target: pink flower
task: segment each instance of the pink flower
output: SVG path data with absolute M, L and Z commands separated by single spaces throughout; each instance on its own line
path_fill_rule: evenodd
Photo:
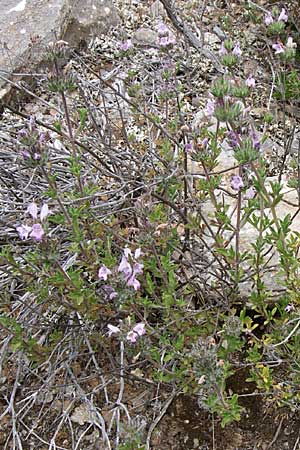
M 190 143 L 186 143 L 184 146 L 184 149 L 186 153 L 193 153 L 194 151 L 193 145 L 190 141 Z
M 215 102 L 213 100 L 209 99 L 208 99 L 205 110 L 205 114 L 208 116 L 212 116 L 214 113 L 215 106 Z
M 160 36 L 164 36 L 169 34 L 169 29 L 165 24 L 161 22 L 161 24 L 160 22 L 156 28 L 157 31 Z
M 32 227 L 25 225 L 21 224 L 20 226 L 16 227 L 16 229 L 18 233 L 21 240 L 25 240 L 28 239 L 29 233 L 31 232 L 32 228 Z
M 242 178 L 238 175 L 233 175 L 231 179 L 231 185 L 233 189 L 238 191 L 245 186 L 244 185 Z
M 254 187 L 252 186 L 246 191 L 245 198 L 249 200 L 254 198 L 256 193 L 256 191 Z
M 275 54 L 279 54 L 284 53 L 285 49 L 284 50 L 284 45 L 280 42 L 281 43 L 276 43 L 272 45 L 272 48 L 275 50 Z
M 41 225 L 37 223 L 32 226 L 32 231 L 30 233 L 30 237 L 34 238 L 37 241 L 41 241 L 44 235 L 45 234 L 43 229 Z
M 267 13 L 264 19 L 265 24 L 268 26 L 274 22 L 273 18 L 271 13 L 269 13 L 271 12 Z
M 119 48 L 120 50 L 125 52 L 129 50 L 129 49 L 133 47 L 133 44 L 131 39 L 129 39 L 119 44 Z
M 135 275 L 144 273 L 143 272 L 143 266 L 144 268 L 143 264 L 137 263 L 135 263 L 133 267 L 133 274 Z
M 33 202 L 29 204 L 27 208 L 26 213 L 29 213 L 33 219 L 37 219 L 38 212 L 38 208 L 36 203 L 34 202 Z
M 295 310 L 295 306 L 293 304 L 289 304 L 285 307 L 285 311 L 288 312 Z
M 132 254 L 131 250 L 127 247 L 125 247 L 124 250 L 124 254 L 127 259 L 129 256 L 132 256 Z
M 135 343 L 137 341 L 138 335 L 138 334 L 133 331 L 129 331 L 127 334 L 126 339 L 132 343 Z
M 226 48 L 225 49 L 224 41 L 223 43 L 222 41 L 221 46 L 219 50 L 219 55 L 221 56 L 225 56 L 228 52 Z
M 232 54 L 238 57 L 238 58 L 241 57 L 242 53 L 241 49 L 240 48 L 240 44 L 238 41 L 235 45 L 235 46 L 232 51 Z
M 161 45 L 163 47 L 167 47 L 169 43 L 169 38 L 166 36 L 164 36 L 160 38 L 159 41 L 159 45 Z
M 101 281 L 102 280 L 106 281 L 108 276 L 112 274 L 111 270 L 109 269 L 104 265 L 102 265 L 98 272 L 98 277 Z
M 286 45 L 287 48 L 292 49 L 297 47 L 297 45 L 294 41 L 293 43 L 293 39 L 292 37 L 288 37 Z
M 118 269 L 119 272 L 123 272 L 127 277 L 130 273 L 131 275 L 132 270 L 131 266 L 126 256 L 124 254 L 120 263 Z
M 140 257 L 142 253 L 141 254 L 141 250 L 142 249 L 138 248 L 135 250 L 134 257 L 136 259 L 138 259 Z
M 249 76 L 245 82 L 246 86 L 250 88 L 253 87 L 254 89 L 256 82 L 253 76 L 251 75 L 249 75 Z
M 146 334 L 145 325 L 144 323 L 140 322 L 141 323 L 137 323 L 133 328 L 133 331 L 139 335 L 137 336 L 142 336 L 142 335 Z
M 133 273 L 127 280 L 127 284 L 129 287 L 133 287 L 136 291 L 140 289 L 140 283 L 135 277 Z
M 112 325 L 110 324 L 108 324 L 107 327 L 109 331 L 108 330 L 108 334 L 109 338 L 112 334 L 116 334 L 121 332 L 120 328 Z
M 279 16 L 277 20 L 279 21 L 277 22 L 282 21 L 287 22 L 288 20 L 288 16 L 287 16 L 285 8 L 282 8 L 282 9 Z
M 118 296 L 117 292 L 114 290 L 112 286 L 108 285 L 103 285 L 102 287 L 106 293 L 109 297 L 109 300 L 113 300 L 114 298 Z
M 50 213 L 48 205 L 44 203 L 42 206 L 40 213 L 40 220 L 43 222 L 47 217 Z

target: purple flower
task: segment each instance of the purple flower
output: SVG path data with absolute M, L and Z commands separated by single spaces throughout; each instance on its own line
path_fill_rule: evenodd
M 253 76 L 251 75 L 250 74 L 245 82 L 246 86 L 250 88 L 255 87 L 256 82 Z
M 113 300 L 114 298 L 118 296 L 117 292 L 114 290 L 112 286 L 108 285 L 103 285 L 102 287 L 107 295 L 108 295 L 109 299 L 109 300 Z
M 124 255 L 123 255 L 120 263 L 118 269 L 119 272 L 123 272 L 127 277 L 130 273 L 131 275 L 132 269 L 130 263 L 128 261 L 127 257 Z
M 282 8 L 282 9 L 279 16 L 277 20 L 279 21 L 277 22 L 282 21 L 287 22 L 288 20 L 288 16 L 287 16 L 285 8 Z
M 138 335 L 138 334 L 133 331 L 129 331 L 127 334 L 126 339 L 132 343 L 135 343 L 137 341 Z
M 109 331 L 108 330 L 108 334 L 109 338 L 112 334 L 116 334 L 121 332 L 120 328 L 112 325 L 110 324 L 108 324 L 107 327 Z
M 164 36 L 160 38 L 159 41 L 159 45 L 163 47 L 167 47 L 169 43 L 169 38 L 166 36 Z
M 28 239 L 29 233 L 32 231 L 32 227 L 22 224 L 20 226 L 16 227 L 16 229 L 18 233 L 21 240 L 25 240 Z
M 140 282 L 136 279 L 134 274 L 130 275 L 126 282 L 129 287 L 133 287 L 136 291 L 140 289 Z
M 133 44 L 131 39 L 129 39 L 125 41 L 120 43 L 119 46 L 120 51 L 124 51 L 125 52 L 129 50 L 129 49 L 133 47 Z
M 232 148 L 236 148 L 238 144 L 238 137 L 237 133 L 233 131 L 229 131 L 227 134 L 227 137 L 228 143 Z
M 169 32 L 170 32 L 168 28 L 165 24 L 161 22 L 161 23 L 158 24 L 156 28 L 157 31 L 160 36 L 164 36 L 169 34 Z
M 133 328 L 133 331 L 139 335 L 137 336 L 142 336 L 142 335 L 146 334 L 145 325 L 144 323 L 140 322 L 141 323 L 137 323 Z
M 235 46 L 232 51 L 232 54 L 238 57 L 238 58 L 241 57 L 242 53 L 241 49 L 240 48 L 240 44 L 238 41 L 235 45 Z
M 44 203 L 42 206 L 40 213 L 40 219 L 42 222 L 47 218 L 50 213 L 48 205 Z
M 285 311 L 288 312 L 295 310 L 295 306 L 293 304 L 289 304 L 285 307 Z
M 254 198 L 256 193 L 256 191 L 254 187 L 252 186 L 246 191 L 245 198 L 249 200 Z
M 131 250 L 127 247 L 125 247 L 124 250 L 124 254 L 127 259 L 129 256 L 132 256 L 132 254 Z
M 26 213 L 29 213 L 33 219 L 37 219 L 38 212 L 38 208 L 36 203 L 34 202 L 33 202 L 29 204 L 27 208 Z
M 212 116 L 214 113 L 215 106 L 215 102 L 211 99 L 208 99 L 205 110 L 205 114 L 208 116 Z
M 274 22 L 273 18 L 271 13 L 269 13 L 271 12 L 267 13 L 264 19 L 265 24 L 268 26 Z
M 142 255 L 141 250 L 142 249 L 138 248 L 135 250 L 134 257 L 136 259 L 137 259 Z
M 228 52 L 226 48 L 225 49 L 224 41 L 223 43 L 222 41 L 221 46 L 219 50 L 219 54 L 220 56 L 224 56 L 227 55 Z
M 108 276 L 112 274 L 111 270 L 109 269 L 103 264 L 99 270 L 98 273 L 98 277 L 101 281 L 102 280 L 106 281 Z
M 208 145 L 209 141 L 209 137 L 208 139 L 207 137 L 202 140 L 202 145 L 204 148 Z
M 294 41 L 293 43 L 293 39 L 292 37 L 288 37 L 286 45 L 287 48 L 292 49 L 297 47 L 297 45 Z
M 34 238 L 37 241 L 41 241 L 45 233 L 41 225 L 37 223 L 32 226 L 32 229 L 30 233 L 30 237 Z
M 275 51 L 275 54 L 279 54 L 284 53 L 285 49 L 284 50 L 284 45 L 280 42 L 278 43 L 276 43 L 272 45 L 272 47 Z
M 238 191 L 245 186 L 244 185 L 242 178 L 238 175 L 233 175 L 231 179 L 231 185 L 233 189 Z
M 185 152 L 188 153 L 193 153 L 194 151 L 193 144 L 191 143 L 186 143 L 184 147 Z
M 30 154 L 27 150 L 23 150 L 21 151 L 21 155 L 22 155 L 24 159 L 29 159 L 31 155 Z
M 259 138 L 257 134 L 253 128 L 251 131 L 251 133 L 252 143 L 254 147 L 254 149 L 259 150 L 261 146 L 261 143 Z

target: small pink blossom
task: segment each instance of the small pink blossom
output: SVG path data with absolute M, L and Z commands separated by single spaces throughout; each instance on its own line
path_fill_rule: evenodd
M 29 204 L 27 208 L 26 213 L 29 213 L 33 219 L 37 219 L 38 212 L 38 208 L 36 203 L 34 202 L 33 202 Z
M 293 43 L 293 39 L 292 37 L 288 37 L 286 45 L 287 48 L 292 49 L 297 47 L 297 45 L 294 41 Z
M 212 116 L 214 114 L 215 106 L 215 102 L 213 100 L 209 99 L 208 99 L 205 110 L 205 114 L 208 116 Z
M 125 275 L 129 275 L 132 271 L 132 269 L 130 263 L 128 261 L 127 257 L 124 255 L 123 255 L 120 263 L 118 269 L 119 272 L 123 272 Z
M 125 41 L 120 43 L 119 45 L 119 49 L 122 51 L 126 52 L 127 51 L 134 46 L 133 45 L 133 44 L 131 39 L 129 39 Z
M 250 88 L 255 87 L 256 82 L 253 76 L 251 75 L 249 75 L 245 82 L 246 86 Z
M 284 45 L 280 42 L 278 43 L 274 43 L 272 46 L 272 47 L 275 51 L 275 54 L 279 54 L 284 53 L 285 49 L 284 50 Z
M 112 300 L 118 296 L 117 292 L 116 292 L 112 286 L 108 285 L 103 285 L 102 287 L 107 295 L 108 295 L 110 301 L 111 300 Z
M 44 203 L 42 206 L 40 213 L 40 219 L 42 222 L 47 218 L 50 213 L 48 205 Z
M 141 250 L 142 249 L 138 248 L 135 250 L 134 257 L 136 259 L 138 259 L 140 257 L 142 253 L 141 254 Z
M 140 282 L 136 279 L 134 275 L 132 275 L 126 280 L 127 284 L 129 287 L 133 287 L 136 291 L 140 289 Z
M 288 20 L 288 16 L 287 16 L 285 8 L 282 8 L 282 9 L 279 16 L 277 20 L 279 21 L 277 22 L 282 21 L 287 22 Z
M 98 273 L 98 277 L 101 281 L 102 280 L 106 281 L 108 276 L 112 274 L 111 270 L 109 269 L 103 264 L 99 270 Z
M 252 186 L 246 191 L 245 198 L 249 200 L 254 198 L 256 193 L 256 191 L 254 187 Z
M 109 338 L 112 334 L 116 334 L 121 332 L 120 328 L 110 324 L 108 324 L 107 327 L 109 331 L 108 330 L 108 334 Z
M 37 223 L 32 226 L 32 231 L 30 233 L 30 237 L 34 238 L 37 241 L 41 241 L 45 233 L 41 225 L 42 224 Z
M 162 36 L 164 37 L 160 37 L 159 41 L 159 45 L 163 47 L 167 47 L 169 43 L 169 38 L 166 36 Z
M 269 13 L 271 12 L 267 13 L 264 19 L 264 21 L 267 26 L 271 25 L 274 21 L 271 13 Z
M 129 256 L 132 256 L 132 254 L 131 250 L 127 247 L 125 247 L 124 250 L 124 254 L 127 259 Z
M 28 239 L 29 235 L 29 234 L 32 230 L 32 228 L 33 227 L 22 224 L 20 226 L 16 227 L 16 229 L 18 233 L 21 240 L 25 240 Z
M 163 23 L 161 21 L 161 24 L 160 22 L 156 28 L 157 31 L 160 36 L 168 35 L 170 31 L 168 27 Z
M 139 335 L 137 336 L 141 336 L 146 334 L 145 323 L 141 322 L 139 323 L 138 323 L 133 327 L 133 331 Z
M 242 53 L 242 51 L 240 47 L 240 43 L 238 41 L 235 45 L 235 46 L 232 51 L 232 54 L 238 57 L 238 58 L 241 57 Z
M 219 54 L 220 56 L 224 56 L 228 54 L 228 52 L 226 48 L 225 49 L 224 41 L 223 43 L 222 41 L 221 46 L 219 50 Z
M 288 312 L 295 310 L 295 306 L 293 304 L 289 304 L 285 307 L 285 311 Z
M 129 331 L 127 334 L 126 339 L 132 343 L 135 343 L 137 341 L 138 335 L 138 334 L 133 331 Z
M 242 178 L 238 175 L 233 175 L 231 179 L 231 185 L 233 189 L 238 191 L 245 186 L 244 185 Z

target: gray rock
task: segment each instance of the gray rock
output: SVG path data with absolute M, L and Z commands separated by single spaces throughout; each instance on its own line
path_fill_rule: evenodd
M 166 17 L 166 12 L 160 0 L 155 0 L 150 7 L 150 14 L 152 18 L 162 18 Z
M 136 44 L 146 46 L 152 46 L 157 45 L 158 35 L 156 32 L 148 28 L 142 27 L 141 27 L 134 33 L 133 38 L 133 42 Z
M 56 39 L 67 40 L 71 46 L 78 46 L 82 41 L 87 42 L 92 35 L 98 35 L 107 32 L 110 27 L 115 26 L 118 22 L 118 17 L 110 0 L 20 0 L 0 0 L 1 5 L 0 24 L 0 99 L 4 97 L 10 88 L 5 79 L 10 77 L 14 72 L 29 72 L 37 68 L 44 58 L 45 53 L 44 49 L 47 44 Z

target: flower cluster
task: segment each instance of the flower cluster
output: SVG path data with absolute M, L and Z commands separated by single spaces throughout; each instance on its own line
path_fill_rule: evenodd
M 242 54 L 242 51 L 240 47 L 240 43 L 238 42 L 233 46 L 234 45 L 230 42 L 232 41 L 223 41 L 221 45 L 221 47 L 219 51 L 220 56 L 224 56 L 230 54 L 230 53 L 238 58 L 240 58 Z
M 25 240 L 29 237 L 34 238 L 37 242 L 41 241 L 45 233 L 41 223 L 33 223 L 32 225 L 22 224 L 16 227 L 16 229 L 19 235 L 20 239 Z M 33 202 L 28 205 L 26 212 L 31 216 L 34 221 L 37 221 L 38 217 L 38 208 L 37 203 Z M 40 211 L 40 222 L 44 222 L 50 213 L 49 209 L 47 204 L 43 204 Z
M 162 47 L 164 48 L 169 47 L 176 44 L 176 40 L 175 37 L 164 23 L 159 23 L 156 29 L 158 33 L 158 44 Z
M 295 52 L 295 48 L 297 47 L 297 44 L 294 42 L 292 37 L 288 37 L 286 44 L 285 46 L 282 42 L 273 43 L 272 47 L 275 51 L 275 55 L 278 54 L 285 54 L 289 56 L 294 56 Z
M 131 39 L 126 39 L 128 40 L 119 43 L 119 50 L 123 52 L 127 52 L 129 50 L 133 47 L 133 44 Z
M 47 133 L 40 132 L 37 128 L 35 120 L 32 116 L 29 120 L 26 128 L 22 128 L 18 133 L 18 139 L 21 146 L 21 150 L 20 152 L 24 162 L 31 166 L 35 166 L 39 165 L 43 163 L 47 160 L 47 153 L 45 150 L 45 144 L 49 138 Z
M 146 334 L 145 324 L 143 322 L 139 322 L 141 323 L 137 323 L 128 333 L 127 332 L 126 339 L 132 343 L 136 342 L 138 338 Z M 107 325 L 108 331 L 108 335 L 109 337 L 115 334 L 121 333 L 121 329 L 119 327 L 109 324 Z
M 138 275 L 143 273 L 143 264 L 137 262 L 141 255 L 141 249 L 139 248 L 134 251 L 134 254 L 127 246 L 124 250 L 120 263 L 117 269 L 118 272 L 122 274 L 126 282 L 127 286 L 132 287 L 136 290 L 140 289 L 140 283 L 136 277 Z M 107 281 L 109 276 L 112 275 L 112 270 L 108 269 L 103 263 L 98 272 L 98 278 L 103 281 Z M 110 285 L 106 285 L 102 287 L 110 299 L 111 300 L 117 296 L 116 292 Z
M 135 250 L 134 254 L 132 254 L 131 250 L 126 247 L 123 254 L 121 261 L 118 268 L 118 271 L 123 274 L 127 285 L 134 288 L 137 291 L 140 287 L 140 283 L 137 279 L 136 276 L 143 273 L 143 264 L 137 262 L 137 261 L 141 255 L 141 249 L 139 248 Z M 130 263 L 129 261 L 130 258 Z
M 288 16 L 286 13 L 285 7 L 284 9 L 283 7 L 276 21 L 274 19 L 271 12 L 268 12 L 265 16 L 264 21 L 267 26 L 269 26 L 275 22 L 287 22 L 288 20 Z

